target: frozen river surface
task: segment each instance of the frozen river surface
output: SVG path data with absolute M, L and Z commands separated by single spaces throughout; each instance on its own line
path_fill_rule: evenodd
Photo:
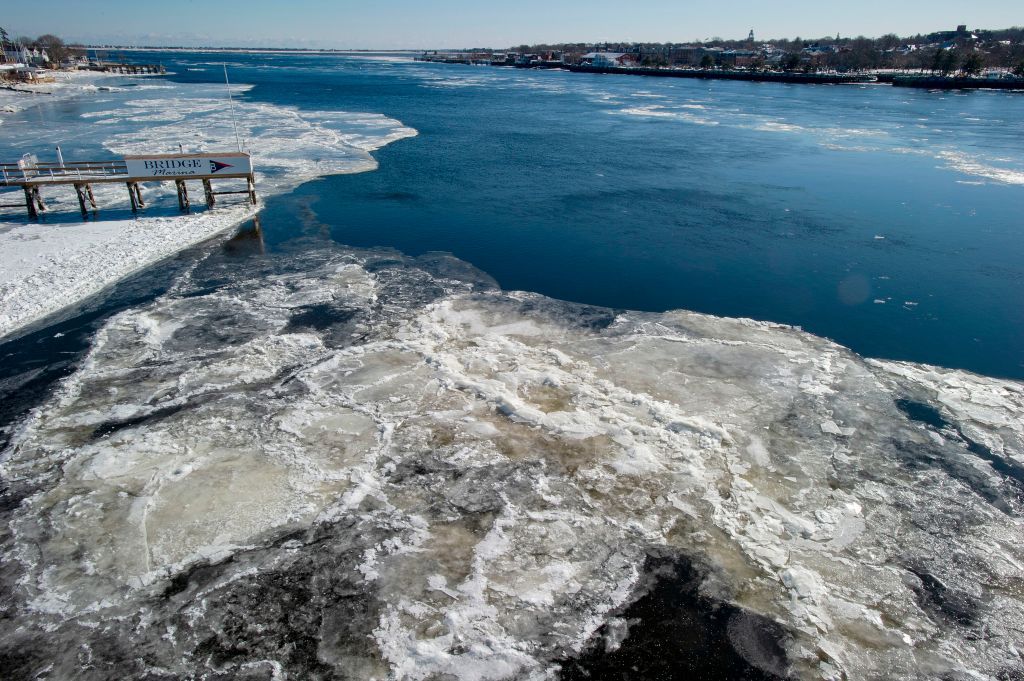
M 444 147 L 480 130 L 432 128 L 440 113 L 411 103 L 489 85 L 492 92 L 536 91 L 552 106 L 573 97 L 563 74 L 510 74 L 353 59 L 336 68 L 349 85 L 335 116 L 314 116 L 304 78 L 331 83 L 333 58 L 245 58 L 235 67 L 289 83 L 248 91 L 248 126 L 286 149 L 308 120 L 336 131 L 348 156 L 371 165 L 360 134 L 416 136 L 380 151 L 380 171 L 311 183 L 269 201 L 258 228 L 194 249 L 114 288 L 67 318 L 0 346 L 0 516 L 0 664 L 11 679 L 675 679 L 1017 679 L 1024 667 L 1024 384 L 908 361 L 872 359 L 794 326 L 686 311 L 636 312 L 585 303 L 667 309 L 663 302 L 697 295 L 706 307 L 758 304 L 758 317 L 847 326 L 851 338 L 869 342 L 888 323 L 884 356 L 922 361 L 943 353 L 961 367 L 983 362 L 976 346 L 961 352 L 952 339 L 916 347 L 919 333 L 948 325 L 945 306 L 965 303 L 931 269 L 953 257 L 951 232 L 970 203 L 986 217 L 978 251 L 1020 248 L 1004 218 L 1021 199 L 1012 143 L 1005 149 L 1000 173 L 933 156 L 921 177 L 948 179 L 950 213 L 903 186 L 908 204 L 935 217 L 932 248 L 908 233 L 896 246 L 873 226 L 852 228 L 850 203 L 837 202 L 827 220 L 809 189 L 816 181 L 774 156 L 779 173 L 803 188 L 742 195 L 730 209 L 708 194 L 681 193 L 666 214 L 667 185 L 627 201 L 615 187 L 593 179 L 590 205 L 535 186 L 531 201 L 501 203 L 483 186 L 442 196 L 439 187 L 474 166 L 425 166 L 429 147 L 465 160 L 468 146 Z M 621 144 L 635 124 L 666 141 L 711 126 L 697 107 L 621 106 L 616 97 L 645 99 L 640 79 L 595 79 L 610 89 L 583 126 L 612 125 Z M 774 284 L 807 289 L 801 305 L 781 306 L 774 290 L 746 298 L 735 286 L 746 263 L 779 248 L 778 239 L 817 255 L 799 267 L 778 249 Z M 973 328 L 1001 375 L 1017 376 L 1020 338 L 1001 335 L 1020 321 L 1009 312 Z M 981 273 L 964 263 L 957 284 L 1001 292 L 978 307 L 1006 311 L 1015 285 L 1011 263 Z M 860 300 L 867 286 L 929 287 L 942 303 L 896 306 Z M 729 134 L 756 140 L 811 133 L 778 128 L 770 95 L 757 116 Z M 488 185 L 521 192 L 538 178 L 526 163 L 521 174 L 487 176 Z M 505 228 L 483 237 L 470 228 L 470 195 L 481 219 L 511 214 Z M 864 159 L 919 158 L 880 149 L 823 149 L 817 154 Z M 800 215 L 746 223 L 784 193 Z M 614 234 L 637 234 L 646 224 L 647 270 Z M 593 224 L 585 240 L 572 222 L 615 203 L 619 218 Z M 861 260 L 836 261 L 842 251 L 878 256 L 869 265 L 907 280 L 875 279 Z M 513 154 L 538 142 L 503 132 L 495 138 Z M 667 233 L 697 234 L 696 219 L 714 217 L 686 251 Z M 664 156 L 643 172 L 683 183 Z M 210 69 L 197 54 L 180 65 L 186 81 Z M 617 251 L 622 260 L 602 278 L 583 276 Z M 726 288 L 704 297 L 682 285 L 711 279 Z M 260 102 L 275 92 L 295 98 L 287 111 Z M 503 282 L 534 282 L 535 293 L 501 289 L 492 275 Z M 480 252 L 485 263 L 428 250 Z M 571 258 L 553 242 L 580 238 Z M 765 248 L 727 251 L 723 246 L 754 241 Z M 644 298 L 647 275 L 661 283 Z M 125 131 L 103 137 L 127 145 Z M 816 232 L 827 221 L 833 243 Z M 922 228 L 903 216 L 900 229 Z
M 329 249 L 239 271 L 235 260 L 199 267 L 173 294 L 110 319 L 75 373 L 18 428 L 3 465 L 10 532 L 5 539 L 5 655 L 17 655 L 19 679 L 49 668 L 49 678 L 107 678 L 113 668 L 126 678 L 269 678 L 284 669 L 290 678 L 545 678 L 561 667 L 613 664 L 618 651 L 647 660 L 651 651 L 630 649 L 630 633 L 661 625 L 628 615 L 629 604 L 655 588 L 682 590 L 694 618 L 680 629 L 709 629 L 692 651 L 666 640 L 673 655 L 689 655 L 720 638 L 746 673 L 814 678 L 1006 678 L 1022 664 L 1016 646 L 1024 633 L 1022 492 L 1024 390 L 1020 384 L 915 365 L 863 360 L 842 347 L 788 327 L 688 313 L 616 313 L 493 288 L 484 276 L 447 257 L 406 258 Z M 604 654 L 575 660 L 591 644 Z M 698 624 L 724 608 L 724 622 Z M 237 282 L 218 285 L 230 267 Z

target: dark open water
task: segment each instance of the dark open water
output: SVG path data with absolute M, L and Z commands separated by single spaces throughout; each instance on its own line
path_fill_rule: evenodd
M 1014 378 L 1024 378 L 1024 94 L 1000 92 L 938 93 L 877 86 L 815 86 L 652 79 L 427 64 L 347 57 L 153 53 L 130 58 L 164 62 L 181 82 L 217 82 L 221 71 L 210 63 L 227 59 L 234 82 L 255 84 L 244 99 L 315 111 L 327 109 L 386 114 L 419 131 L 419 136 L 378 150 L 380 170 L 358 176 L 331 176 L 269 201 L 262 220 L 271 249 L 310 233 L 358 247 L 391 246 L 412 255 L 438 250 L 450 252 L 493 275 L 503 287 L 604 306 L 654 311 L 677 308 L 790 323 L 838 341 L 867 356 L 904 359 Z
M 865 355 L 919 361 L 1019 379 L 1024 375 L 1024 96 L 1018 93 L 940 93 L 867 87 L 680 81 L 315 57 L 230 56 L 235 79 L 258 85 L 247 98 L 311 109 L 336 108 L 384 113 L 420 131 L 419 137 L 390 145 L 377 153 L 381 170 L 358 176 L 335 176 L 305 186 L 289 198 L 271 202 L 264 220 L 269 242 L 284 242 L 294 236 L 296 205 L 308 206 L 333 239 L 356 246 L 391 246 L 413 255 L 432 250 L 449 251 L 493 275 L 504 288 L 530 290 L 573 301 L 640 310 L 687 309 L 789 323 L 836 340 Z M 179 68 L 179 78 L 211 77 Z

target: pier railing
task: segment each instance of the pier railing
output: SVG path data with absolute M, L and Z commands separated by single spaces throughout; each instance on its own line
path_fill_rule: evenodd
M 65 181 L 78 179 L 87 180 L 94 180 L 98 178 L 112 178 L 127 177 L 127 166 L 124 160 L 109 160 L 105 161 L 79 161 L 63 163 L 54 162 L 16 163 L 0 163 L 0 185 L 22 185 L 27 179 L 45 182 L 49 179 L 56 181 Z

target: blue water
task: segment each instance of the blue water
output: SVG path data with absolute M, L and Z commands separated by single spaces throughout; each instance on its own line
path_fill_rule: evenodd
M 221 72 L 207 63 L 227 59 L 234 82 L 255 84 L 243 98 L 313 110 L 380 112 L 420 131 L 375 153 L 381 168 L 369 174 L 327 177 L 269 202 L 262 218 L 270 250 L 311 236 L 357 246 L 387 246 L 412 254 L 448 250 L 494 276 L 504 288 L 529 290 L 564 299 L 619 308 L 650 310 L 681 308 L 795 324 L 870 356 L 911 360 L 1024 379 L 1024 94 L 999 92 L 941 93 L 876 86 L 815 86 L 653 79 L 384 61 L 336 56 L 165 54 L 132 57 L 166 63 L 178 81 L 216 82 Z M 207 62 L 206 71 L 186 71 Z

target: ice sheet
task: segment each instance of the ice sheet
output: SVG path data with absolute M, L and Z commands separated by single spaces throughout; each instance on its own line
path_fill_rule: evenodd
M 1024 634 L 1024 601 L 1016 588 L 1024 565 L 1021 488 L 1024 385 L 930 367 L 864 360 L 840 346 L 789 327 L 688 313 L 614 313 L 520 293 L 505 293 L 452 277 L 453 264 L 332 251 L 201 295 L 174 294 L 110 320 L 81 368 L 20 427 L 0 473 L 26 496 L 11 518 L 9 588 L 15 588 L 14 620 L 28 649 L 37 630 L 69 652 L 86 645 L 132 670 L 130 650 L 145 644 L 150 667 L 175 675 L 205 664 L 239 672 L 244 664 L 277 664 L 302 677 L 313 662 L 358 678 L 548 678 L 631 602 L 650 552 L 671 550 L 709 567 L 702 594 L 781 625 L 789 670 L 798 678 L 996 678 L 1022 666 L 1016 643 Z M 315 657 L 290 658 L 287 642 L 302 639 L 317 649 Z M 70 652 L 52 662 L 69 675 L 87 673 Z

